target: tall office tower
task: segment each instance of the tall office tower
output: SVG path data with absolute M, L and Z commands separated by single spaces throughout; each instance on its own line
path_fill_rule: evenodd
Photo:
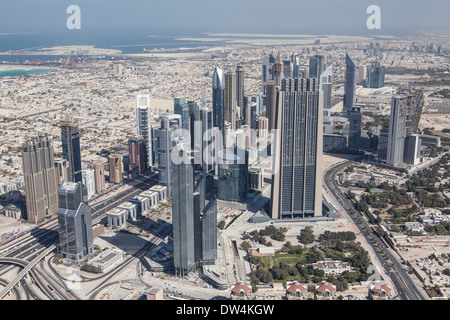
M 283 63 L 281 60 L 280 52 L 278 52 L 277 58 L 276 58 L 274 66 L 274 75 L 273 80 L 275 81 L 275 85 L 278 86 L 281 84 L 281 80 L 285 77 L 284 74 L 284 68 Z
M 344 88 L 343 109 L 343 113 L 345 117 L 349 118 L 350 113 L 351 109 L 354 105 L 355 99 L 355 94 L 356 66 L 348 54 L 346 52 L 346 66 L 345 79 Z
M 180 115 L 169 115 L 162 118 L 160 127 L 157 131 L 158 145 L 158 184 L 168 187 L 167 188 L 168 197 L 171 197 L 172 191 L 171 183 L 172 167 L 172 158 L 173 141 L 182 134 L 176 129 L 181 129 L 182 120 Z
M 68 165 L 67 160 L 63 159 L 55 159 L 55 166 L 58 178 L 58 185 L 60 185 L 63 181 L 68 179 Z
M 226 72 L 224 76 L 225 83 L 224 92 L 224 120 L 231 124 L 232 131 L 236 129 L 236 97 L 237 99 L 236 92 L 236 75 L 231 72 Z
M 128 144 L 129 148 L 129 173 L 134 177 L 143 173 L 146 169 L 146 165 L 145 158 L 146 160 L 146 155 L 145 141 L 143 137 L 139 135 L 136 135 L 129 138 Z
M 362 65 L 359 65 L 357 68 L 356 79 L 356 83 L 361 86 L 366 87 L 367 81 L 367 67 Z
M 58 214 L 59 236 L 59 249 L 65 258 L 78 261 L 88 254 L 93 253 L 94 250 L 93 241 L 92 222 L 91 209 L 83 200 L 83 195 L 87 192 L 82 190 L 83 186 L 81 182 L 76 183 L 64 181 L 58 191 L 59 207 Z
M 197 103 L 193 101 L 187 101 L 189 116 L 189 124 L 190 144 L 191 148 L 194 152 L 199 154 L 200 151 L 201 153 L 201 141 L 202 137 L 200 137 L 201 131 L 201 126 L 197 126 L 197 129 L 196 126 L 196 122 L 198 122 L 197 125 L 199 125 L 200 119 L 200 109 Z
M 206 92 L 202 92 L 202 98 L 201 109 L 206 109 L 207 107 L 207 94 Z
M 268 119 L 265 117 L 259 117 L 257 121 L 258 123 L 258 136 L 263 138 L 267 138 L 269 136 L 268 131 Z
M 181 116 L 182 124 L 182 128 L 186 130 L 189 130 L 189 106 L 186 102 L 186 98 L 184 97 L 178 97 L 174 98 L 174 113 Z
M 257 107 L 256 108 L 256 114 L 259 115 L 260 115 L 263 110 L 263 99 L 261 95 L 250 95 L 252 96 L 247 96 L 247 102 L 250 103 L 255 103 Z
M 315 55 L 309 58 L 309 77 L 312 78 L 318 78 L 320 83 L 321 80 L 320 77 L 322 73 L 323 73 L 325 69 L 324 62 L 324 56 L 320 55 Z
M 136 95 L 136 112 L 137 130 L 137 134 L 144 138 L 145 146 L 145 160 L 146 168 L 152 168 L 154 162 L 152 156 L 152 149 L 153 151 L 152 142 L 153 142 L 152 135 L 151 117 L 150 110 L 150 95 L 147 94 L 143 95 Z
M 293 74 L 293 63 L 292 65 L 291 60 L 284 60 L 282 61 L 283 65 L 283 71 L 284 77 L 288 78 L 292 78 Z
M 93 169 L 84 169 L 86 170 L 82 170 L 82 182 L 86 189 L 87 200 L 88 199 L 89 200 L 94 196 L 96 192 L 95 183 L 95 170 Z
M 268 55 L 263 58 L 262 69 L 262 93 L 264 97 L 266 94 L 266 85 L 267 81 L 274 80 L 274 71 L 275 57 L 271 54 Z
M 60 123 L 61 129 L 62 148 L 63 158 L 68 161 L 68 181 L 73 182 L 82 182 L 82 169 L 81 156 L 80 137 L 79 126 L 78 122 L 74 122 L 69 119 Z
M 322 142 L 323 120 L 322 101 L 317 78 L 283 80 L 281 89 L 277 96 L 277 107 L 276 126 L 278 130 L 273 147 L 274 158 L 273 163 L 274 172 L 272 176 L 271 215 L 272 219 L 317 216 L 322 215 Z
M 276 93 L 277 93 L 275 81 L 267 81 L 266 86 L 266 115 L 268 119 L 269 125 L 269 130 L 275 129 L 276 99 Z
M 224 125 L 224 95 L 225 83 L 223 70 L 221 69 L 220 65 L 217 65 L 214 71 L 212 79 L 212 104 L 214 121 L 213 125 L 223 131 Z
M 394 166 L 398 166 L 403 162 L 404 142 L 406 135 L 406 120 L 407 116 L 408 106 L 411 101 L 411 97 L 406 95 L 393 96 L 392 98 L 390 115 L 389 132 L 388 142 L 387 149 L 387 156 L 386 160 L 387 164 Z
M 421 140 L 419 135 L 415 134 L 411 134 L 405 138 L 403 162 L 407 164 L 413 165 L 417 165 L 420 163 L 421 149 Z
M 88 164 L 88 168 L 94 170 L 95 182 L 95 189 L 96 193 L 102 192 L 106 189 L 105 186 L 105 177 L 104 162 L 100 160 L 95 160 L 97 161 L 92 161 Z
M 326 68 L 326 69 L 320 76 L 320 88 L 323 92 L 323 106 L 324 112 L 325 114 L 325 110 L 327 110 L 331 109 L 332 105 L 331 106 L 332 100 L 332 86 L 333 66 L 331 65 Z M 331 112 L 330 110 L 329 113 Z
M 389 136 L 389 130 L 385 129 L 381 129 L 379 134 L 378 143 L 378 159 L 381 161 L 386 161 L 387 157 L 388 140 Z
M 27 220 L 33 223 L 40 223 L 46 216 L 50 216 L 56 214 L 58 207 L 57 191 L 58 187 L 58 179 L 56 169 L 54 165 L 54 157 L 53 148 L 47 134 L 40 133 L 38 137 L 27 138 L 23 145 L 22 150 L 22 168 L 24 176 L 27 216 Z
M 110 154 L 109 157 L 109 179 L 110 183 L 117 183 L 119 184 L 123 182 L 123 172 L 122 155 L 118 154 Z
M 378 59 L 372 65 L 369 71 L 368 76 L 368 88 L 380 88 L 384 87 L 385 70 L 385 66 L 380 66 Z
M 349 124 L 349 128 L 348 147 L 352 150 L 359 150 L 360 146 L 361 133 L 362 121 L 362 116 L 361 112 L 360 107 L 353 107 L 350 113 Z
M 158 163 L 158 143 L 157 132 L 158 128 L 152 127 L 152 154 L 153 166 L 156 166 Z
M 230 150 L 230 149 L 220 150 L 218 154 L 219 159 L 218 172 L 218 199 L 226 201 L 237 202 L 243 202 L 248 194 L 248 151 L 241 149 Z
M 212 131 L 213 125 L 213 114 L 212 109 L 200 109 L 200 118 L 202 125 L 201 139 L 202 145 L 201 151 L 202 163 L 202 168 L 205 173 L 209 172 L 213 169 L 213 165 L 206 162 L 205 155 L 205 151 L 208 145 L 210 145 L 213 141 Z
M 185 161 L 179 164 L 173 162 L 172 169 L 172 175 L 171 179 L 172 189 L 172 212 L 173 234 L 173 250 L 175 273 L 178 276 L 183 277 L 195 268 L 194 221 L 194 174 L 192 165 L 189 161 Z M 175 147 L 183 158 L 186 151 L 180 142 Z
M 239 118 L 241 119 L 245 119 L 244 97 L 245 88 L 244 85 L 245 74 L 242 66 L 237 66 L 235 73 L 236 85 L 236 97 L 237 105 L 240 109 L 240 113 Z

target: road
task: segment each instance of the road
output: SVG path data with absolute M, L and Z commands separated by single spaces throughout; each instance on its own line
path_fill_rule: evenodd
M 389 274 L 402 300 L 426 300 L 396 257 L 392 254 L 387 246 L 379 239 L 377 235 L 371 233 L 371 229 L 368 223 L 365 219 L 358 215 L 352 204 L 346 196 L 340 191 L 339 187 L 336 183 L 336 173 L 349 165 L 349 161 L 345 161 L 344 163 L 340 163 L 328 169 L 324 176 L 324 181 L 327 188 L 345 211 L 341 213 L 350 217 L 353 222 L 364 236 L 372 247 L 379 260 L 382 264 L 387 274 Z M 389 260 L 393 265 L 389 264 Z

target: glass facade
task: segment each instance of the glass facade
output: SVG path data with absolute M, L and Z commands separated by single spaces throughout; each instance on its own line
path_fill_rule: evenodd
M 218 199 L 226 201 L 239 202 L 243 202 L 248 194 L 248 151 L 240 149 L 236 149 L 234 152 L 227 150 L 219 151 L 218 180 Z

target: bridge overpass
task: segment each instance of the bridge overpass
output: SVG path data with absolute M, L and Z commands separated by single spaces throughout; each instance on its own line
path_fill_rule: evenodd
M 56 248 L 56 245 L 52 245 L 46 249 L 40 254 L 30 262 L 22 259 L 14 258 L 0 258 L 0 263 L 9 263 L 16 264 L 23 267 L 23 270 L 18 274 L 14 280 L 10 282 L 0 294 L 0 300 L 4 298 L 15 285 L 17 285 L 22 278 L 27 275 L 30 270 L 42 259 Z

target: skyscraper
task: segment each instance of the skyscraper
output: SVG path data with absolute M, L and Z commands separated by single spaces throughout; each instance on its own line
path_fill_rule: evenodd
M 144 161 L 146 165 L 146 167 L 151 169 L 154 162 L 152 155 L 152 141 L 153 143 L 152 134 L 151 120 L 150 107 L 150 95 L 146 94 L 136 95 L 136 112 L 137 130 L 137 134 L 143 137 L 145 146 L 145 157 Z
M 237 100 L 236 91 L 236 75 L 231 71 L 224 74 L 225 85 L 224 90 L 224 120 L 231 124 L 231 129 L 234 130 L 236 129 L 236 104 Z
M 378 59 L 372 65 L 369 71 L 368 76 L 368 88 L 380 88 L 384 87 L 385 70 L 385 66 L 380 66 Z
M 104 162 L 100 160 L 93 160 L 89 162 L 88 167 L 89 168 L 94 170 L 95 184 L 95 193 L 99 193 L 105 190 L 105 179 Z
M 262 67 L 262 93 L 264 98 L 266 94 L 266 85 L 267 81 L 272 80 L 274 80 L 274 69 L 273 69 L 275 62 L 275 57 L 271 54 L 268 55 L 263 58 Z
M 174 264 L 175 270 L 175 274 L 182 277 L 186 275 L 195 268 L 195 264 L 194 223 L 194 193 L 193 168 L 190 161 L 184 161 L 179 164 L 173 162 L 172 169 L 172 175 L 171 179 L 172 189 L 172 209 Z M 180 157 L 187 157 L 185 147 L 180 143 L 174 147 L 180 153 Z
M 391 104 L 389 131 L 386 162 L 390 165 L 395 166 L 402 164 L 403 160 L 404 146 L 404 142 L 407 135 L 407 117 L 410 106 L 413 102 L 413 97 L 406 95 L 400 95 L 392 97 Z
M 22 166 L 24 177 L 26 197 L 27 220 L 34 223 L 40 223 L 46 216 L 50 216 L 56 214 L 58 207 L 57 188 L 58 190 L 58 178 L 54 162 L 53 148 L 47 134 L 40 133 L 39 136 L 27 139 L 23 145 L 22 150 Z
M 59 237 L 59 249 L 65 258 L 78 261 L 88 254 L 92 253 L 94 249 L 93 242 L 92 222 L 91 209 L 83 200 L 83 196 L 87 192 L 82 190 L 83 186 L 81 182 L 76 183 L 64 181 L 58 191 L 59 205 L 58 215 Z
M 322 124 L 323 116 L 321 96 L 318 82 L 316 78 L 302 79 L 283 79 L 281 89 L 277 94 L 277 106 L 276 124 L 277 132 L 273 146 L 274 160 L 273 164 L 274 172 L 272 177 L 271 214 L 272 219 L 318 216 L 322 214 L 322 197 L 321 193 L 322 187 Z
M 142 136 L 138 135 L 133 135 L 135 136 L 130 137 L 128 142 L 129 150 L 129 173 L 134 176 L 142 174 L 146 168 L 146 164 L 145 160 L 146 158 L 146 154 L 145 141 Z
M 62 148 L 63 158 L 68 161 L 68 180 L 71 182 L 82 182 L 82 173 L 81 156 L 80 137 L 79 126 L 78 122 L 74 122 L 69 119 L 60 123 L 61 128 L 61 132 Z
M 245 74 L 244 70 L 242 66 L 237 66 L 235 73 L 236 83 L 236 101 L 238 107 L 240 111 L 239 118 L 241 119 L 245 119 L 245 113 L 244 115 L 245 110 L 244 105 L 244 84 Z
M 346 65 L 345 80 L 344 87 L 345 93 L 344 91 L 343 108 L 343 113 L 346 118 L 349 118 L 351 110 L 354 104 L 355 100 L 355 94 L 356 66 L 350 57 L 346 52 Z
M 326 69 L 320 76 L 320 88 L 323 92 L 323 107 L 325 113 L 325 110 L 329 110 L 331 108 L 332 98 L 332 86 L 333 66 L 331 65 L 326 68 Z
M 171 185 L 172 177 L 171 179 L 172 171 L 172 158 L 171 160 L 173 145 L 173 141 L 182 134 L 177 129 L 181 128 L 182 120 L 180 115 L 169 115 L 161 119 L 161 127 L 157 130 L 158 146 L 158 184 L 162 185 L 167 187 L 168 197 L 171 197 L 172 189 Z
M 122 155 L 116 154 L 110 154 L 109 157 L 109 181 L 112 183 L 122 183 L 123 179 L 123 175 L 122 177 L 123 172 Z
M 235 150 L 225 149 L 218 152 L 219 159 L 218 172 L 218 199 L 226 201 L 239 202 L 243 202 L 248 194 L 248 151 L 241 149 L 233 149 Z
M 268 119 L 269 130 L 271 130 L 275 128 L 275 124 L 276 104 L 276 82 L 272 80 L 266 82 L 266 115 Z
M 214 121 L 213 123 L 214 127 L 218 127 L 223 133 L 224 123 L 224 92 L 225 84 L 224 75 L 220 65 L 217 65 L 214 71 L 212 79 L 212 104 Z
M 182 124 L 182 128 L 186 130 L 189 130 L 189 106 L 186 102 L 186 98 L 184 97 L 178 97 L 174 98 L 174 113 L 181 116 Z
M 205 173 L 212 171 L 212 164 L 206 162 L 205 155 L 205 151 L 208 145 L 209 145 L 213 142 L 213 138 L 211 129 L 213 128 L 213 114 L 212 109 L 201 108 L 200 113 L 200 119 L 202 123 L 202 147 L 201 151 L 202 163 L 202 168 Z
M 349 128 L 348 147 L 353 150 L 359 150 L 360 146 L 361 131 L 362 125 L 362 117 L 360 107 L 352 107 L 352 109 L 350 113 L 349 124 Z
M 320 83 L 320 77 L 322 73 L 323 73 L 325 68 L 324 65 L 324 56 L 320 55 L 315 55 L 311 57 L 310 56 L 309 65 L 309 77 L 312 78 L 318 78 Z

